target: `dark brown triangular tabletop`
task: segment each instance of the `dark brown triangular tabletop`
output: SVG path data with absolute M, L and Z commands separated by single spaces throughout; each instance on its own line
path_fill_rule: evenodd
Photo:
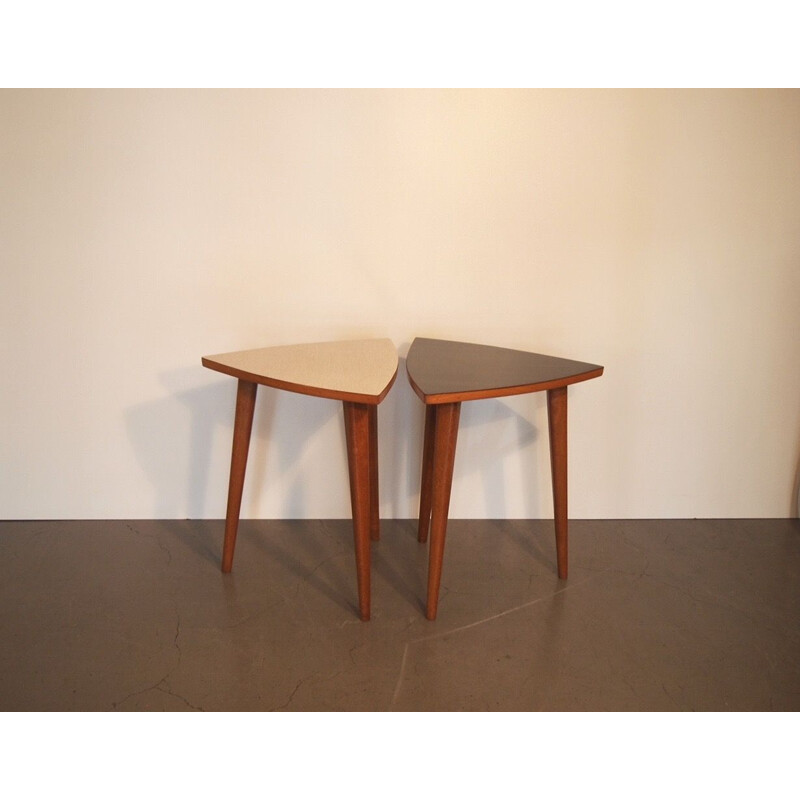
M 557 388 L 601 376 L 604 368 L 599 365 L 500 347 L 426 338 L 415 338 L 410 348 L 406 364 L 409 380 L 416 393 L 427 404 L 438 404 L 527 393 Z

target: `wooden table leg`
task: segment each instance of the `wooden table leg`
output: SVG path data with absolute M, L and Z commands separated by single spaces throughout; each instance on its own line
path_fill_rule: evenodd
M 354 535 L 360 618 L 365 621 L 370 619 L 370 530 L 371 508 L 370 453 L 370 414 L 369 405 L 343 401 L 350 481 L 351 501 Z
M 370 492 L 370 539 L 375 542 L 380 540 L 380 514 L 378 452 L 378 425 L 377 404 L 367 406 L 369 413 L 369 470 Z
M 461 402 L 436 405 L 435 431 L 433 449 L 433 471 L 428 582 L 426 616 L 428 620 L 435 620 L 437 612 L 446 530 L 447 525 Z
M 433 451 L 436 423 L 436 405 L 425 405 L 425 421 L 422 460 L 418 537 L 419 542 L 427 542 L 429 533 L 431 509 L 433 468 Z
M 239 379 L 238 384 L 232 450 L 226 519 L 221 570 L 225 573 L 231 572 L 238 527 L 241 503 L 257 389 L 257 384 Z
M 565 580 L 568 575 L 568 508 L 567 467 L 567 386 L 547 391 L 551 464 L 555 525 L 558 577 Z

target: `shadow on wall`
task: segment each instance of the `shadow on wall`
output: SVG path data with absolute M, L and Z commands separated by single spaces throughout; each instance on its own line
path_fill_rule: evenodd
M 800 518 L 800 462 L 798 462 L 798 466 L 796 472 L 794 488 L 794 493 L 791 501 L 794 505 L 793 512 L 796 517 Z M 792 511 L 790 511 L 791 516 Z M 798 450 L 800 450 L 799 446 Z
M 237 381 L 223 376 L 211 383 L 196 387 L 208 372 L 199 366 L 170 371 L 159 376 L 168 394 L 161 399 L 133 407 L 127 414 L 126 427 L 135 455 L 153 488 L 152 519 L 222 518 L 225 514 Z M 337 445 L 325 444 L 324 474 L 334 496 L 342 498 L 343 515 L 350 516 L 346 451 L 341 402 L 289 393 L 259 386 L 242 507 L 242 518 L 251 517 L 254 504 L 273 480 L 281 482 L 278 517 L 285 519 L 307 518 L 310 514 L 309 482 L 320 480 L 317 470 L 304 457 L 314 434 L 335 423 Z M 457 484 L 460 478 L 468 493 L 481 486 L 483 516 L 504 519 L 508 511 L 507 490 L 511 478 L 528 487 L 524 517 L 537 518 L 542 499 L 536 495 L 536 448 L 530 448 L 520 460 L 520 451 L 536 441 L 548 442 L 527 417 L 535 411 L 538 394 L 515 400 L 516 405 L 524 404 L 524 414 L 504 400 L 490 399 L 462 404 L 450 516 L 477 516 L 459 503 Z M 379 463 L 381 514 L 384 518 L 415 519 L 418 513 L 425 408 L 408 383 L 404 356 L 400 358 L 396 383 L 379 409 Z M 509 475 L 509 457 L 515 472 L 522 468 L 523 475 Z M 338 489 L 330 485 L 331 480 L 342 483 Z
M 204 500 L 209 484 L 211 459 L 215 429 L 226 426 L 232 433 L 232 410 L 236 387 L 222 383 L 191 389 L 176 388 L 204 378 L 200 368 L 187 368 L 160 375 L 161 381 L 170 392 L 164 398 L 135 406 L 126 413 L 127 432 L 137 459 L 153 488 L 152 518 L 165 519 L 202 517 L 206 510 Z M 186 441 L 191 446 L 184 452 Z
M 407 379 L 406 358 L 399 355 L 397 377 L 389 393 L 378 409 L 379 445 L 379 477 L 381 504 L 381 515 L 387 518 L 410 519 L 416 515 L 415 506 L 418 505 L 424 413 L 415 407 L 420 404 Z M 408 343 L 398 348 L 399 352 L 408 352 Z
M 489 518 L 505 518 L 507 512 L 508 458 L 519 457 L 520 451 L 539 440 L 539 430 L 528 418 L 544 401 L 541 393 L 510 399 L 486 399 L 462 403 L 456 452 L 450 511 L 451 519 L 466 515 L 459 508 L 457 492 L 458 481 L 466 479 L 471 488 L 475 476 L 482 486 L 484 515 Z M 397 477 L 403 474 L 406 490 L 393 496 L 392 508 L 396 517 L 416 519 L 418 515 L 425 405 L 409 385 L 405 357 L 400 357 L 397 380 L 386 402 L 393 401 L 391 417 L 397 441 L 387 442 L 384 448 L 393 447 L 398 453 L 394 466 Z M 521 461 L 523 485 L 527 487 L 525 517 L 537 518 L 540 505 L 536 492 L 536 452 L 532 447 Z M 397 349 L 406 355 L 411 343 L 407 341 Z M 525 405 L 525 416 L 513 406 Z M 549 440 L 545 437 L 544 446 L 549 448 Z
M 181 388 L 188 383 L 203 379 L 207 370 L 197 367 L 172 371 L 159 376 L 170 394 L 162 399 L 134 407 L 128 412 L 126 422 L 129 437 L 138 460 L 154 489 L 153 518 L 222 518 L 225 512 L 237 383 L 234 379 L 223 378 L 211 384 L 189 389 Z M 305 503 L 303 468 L 299 467 L 308 439 L 337 413 L 340 404 L 298 395 L 294 396 L 291 409 L 279 409 L 282 392 L 259 386 L 252 432 L 242 513 L 247 515 L 247 497 L 267 480 L 267 454 L 271 465 L 283 478 L 291 474 L 291 483 L 281 500 L 281 516 L 287 518 L 302 517 Z M 273 431 L 274 422 L 280 415 L 280 431 Z M 343 421 L 339 422 L 344 442 Z
M 489 518 L 506 518 L 508 510 L 507 491 L 509 484 L 508 458 L 518 457 L 521 450 L 540 440 L 539 431 L 533 423 L 502 399 L 486 399 L 462 404 L 455 468 L 456 474 L 467 475 L 476 472 L 483 487 L 485 515 Z M 523 474 L 519 477 L 524 487 L 528 487 L 525 517 L 536 518 L 539 505 L 535 489 L 536 485 L 535 450 L 530 450 L 526 457 L 517 460 Z M 452 516 L 458 516 L 458 509 L 450 501 Z M 546 439 L 543 446 L 549 447 Z

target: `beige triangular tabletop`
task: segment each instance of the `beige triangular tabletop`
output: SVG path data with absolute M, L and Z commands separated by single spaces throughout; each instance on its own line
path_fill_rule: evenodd
M 390 339 L 370 339 L 277 346 L 202 357 L 202 362 L 205 367 L 248 381 L 294 392 L 354 402 L 373 404 L 380 403 L 394 383 L 398 362 L 396 349 Z
M 602 366 L 529 352 L 479 344 L 424 338 L 415 338 L 410 348 L 406 364 L 409 380 L 416 393 L 426 404 L 437 404 L 492 397 L 499 397 L 561 387 L 600 376 L 604 370 Z

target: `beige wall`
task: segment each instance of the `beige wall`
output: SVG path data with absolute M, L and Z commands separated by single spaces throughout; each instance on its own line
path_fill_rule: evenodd
M 414 335 L 478 341 L 603 363 L 607 374 L 570 392 L 570 500 L 575 518 L 794 516 L 800 448 L 800 91 L 372 91 L 0 91 L 0 405 L 0 516 L 7 518 L 222 517 L 224 510 L 235 382 L 200 368 L 202 354 L 274 344 L 373 336 L 390 337 L 404 356 Z M 328 401 L 261 390 L 243 517 L 347 517 L 349 505 L 340 408 Z M 535 395 L 464 405 L 451 510 L 454 517 L 550 517 L 545 398 Z M 381 411 L 382 515 L 414 516 L 423 407 L 409 390 L 402 363 L 400 377 Z

